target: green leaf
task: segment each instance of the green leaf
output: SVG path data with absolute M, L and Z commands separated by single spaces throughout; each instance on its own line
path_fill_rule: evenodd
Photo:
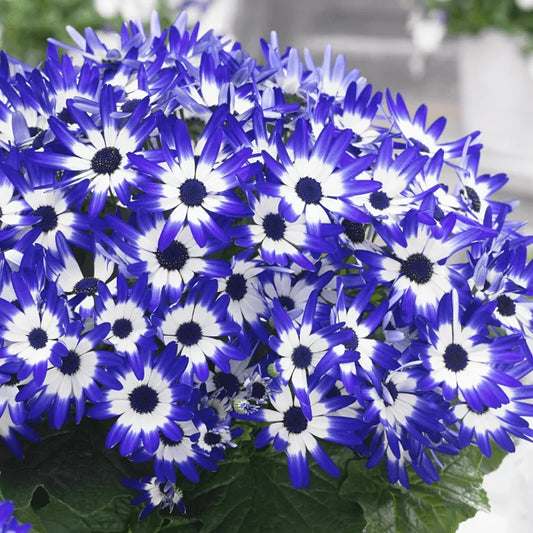
M 107 429 L 105 424 L 87 419 L 79 427 L 67 426 L 61 431 L 44 430 L 42 443 L 24 443 L 26 459 L 20 462 L 5 454 L 0 455 L 0 488 L 3 498 L 14 501 L 16 509 L 15 514 L 20 521 L 31 522 L 36 531 L 59 533 L 63 531 L 115 533 L 127 532 L 130 521 L 137 518 L 139 510 L 128 505 L 134 493 L 121 484 L 121 479 L 127 475 L 127 470 L 136 467 L 118 457 L 117 451 L 105 449 L 104 440 Z
M 201 532 L 234 533 L 255 531 L 280 533 L 300 531 L 321 532 L 329 530 L 339 533 L 355 533 L 363 531 L 364 523 L 362 511 L 358 504 L 338 497 L 343 479 L 332 478 L 315 464 L 311 464 L 311 480 L 309 489 L 294 490 L 289 479 L 285 454 L 276 452 L 271 449 L 251 453 L 237 449 L 230 452 L 227 460 L 221 464 L 218 472 L 204 477 L 193 493 L 183 486 L 188 515 L 176 519 L 172 518 L 170 524 L 161 528 L 161 532 L 170 533 Z M 339 446 L 328 446 L 327 450 L 341 468 L 353 457 L 353 453 Z
M 120 483 L 122 477 L 140 477 L 151 473 L 151 464 L 138 465 L 121 458 L 116 450 L 105 450 L 104 440 L 107 429 L 105 424 L 87 419 L 79 426 L 69 426 L 60 431 L 42 429 L 43 442 L 24 444 L 26 459 L 19 463 L 6 453 L 0 452 L 0 495 L 15 502 L 17 518 L 23 523 L 32 523 L 36 533 L 88 532 L 93 533 L 193 533 L 262 531 L 279 533 L 305 530 L 359 533 L 415 532 L 450 533 L 462 521 L 472 516 L 480 508 L 487 508 L 487 498 L 481 487 L 482 475 L 495 469 L 506 454 L 495 447 L 493 457 L 486 459 L 472 446 L 457 457 L 442 457 L 441 481 L 430 487 L 413 475 L 410 490 L 390 485 L 383 466 L 370 470 L 346 448 L 328 443 L 323 445 L 342 471 L 339 479 L 331 478 L 311 460 L 311 480 L 309 489 L 295 490 L 290 483 L 285 454 L 270 449 L 255 450 L 252 440 L 242 439 L 236 449 L 229 450 L 227 458 L 215 473 L 203 472 L 201 482 L 179 481 L 187 510 L 186 516 L 155 511 L 143 522 L 137 519 L 140 508 L 130 508 L 132 492 Z
M 456 530 L 461 522 L 473 516 L 480 509 L 488 509 L 488 498 L 482 487 L 483 473 L 495 469 L 505 454 L 495 451 L 494 459 L 488 460 L 483 457 L 477 448 L 471 447 L 462 451 L 459 456 L 438 456 L 444 467 L 440 471 L 440 480 L 438 484 L 427 485 L 414 474 L 410 476 L 411 485 L 409 489 L 388 483 L 385 467 L 381 465 L 371 470 L 366 468 L 363 461 L 351 461 L 348 466 L 348 477 L 341 488 L 340 493 L 343 497 L 358 502 L 363 509 L 367 524 L 366 533 L 375 533 L 449 533 Z

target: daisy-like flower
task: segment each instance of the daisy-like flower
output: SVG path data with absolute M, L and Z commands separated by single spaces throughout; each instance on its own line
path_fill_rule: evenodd
M 427 210 L 430 217 L 437 221 L 442 219 L 446 215 L 453 212 L 463 220 L 462 214 L 461 201 L 453 194 L 449 192 L 448 187 L 443 184 L 441 178 L 441 174 L 443 170 L 444 158 L 444 150 L 439 150 L 427 163 L 417 175 L 409 183 L 408 187 L 409 191 L 408 196 L 415 198 L 423 198 L 419 208 L 422 215 Z
M 329 369 L 334 363 L 334 359 L 324 357 L 334 347 L 349 341 L 353 336 L 352 332 L 348 330 L 338 331 L 343 324 L 333 323 L 322 328 L 317 328 L 315 314 L 318 294 L 315 290 L 310 296 L 305 308 L 301 325 L 296 324 L 290 317 L 278 301 L 274 301 L 272 316 L 277 335 L 270 336 L 268 344 L 278 357 L 274 364 L 283 382 L 291 384 L 304 412 L 307 417 L 311 419 L 311 407 L 309 393 L 308 377 L 316 371 L 319 376 Z
M 472 142 L 479 134 L 479 132 L 475 132 L 464 137 L 456 141 L 446 143 L 438 141 L 446 125 L 446 119 L 441 117 L 434 121 L 431 125 L 426 127 L 427 113 L 427 108 L 424 104 L 420 106 L 412 119 L 402 96 L 398 92 L 395 100 L 391 93 L 387 88 L 386 95 L 387 105 L 393 125 L 401 134 L 408 146 L 416 146 L 421 153 L 428 154 L 432 156 L 436 154 L 439 150 L 443 150 L 445 162 L 462 156 L 466 146 L 470 151 Z
M 143 26 L 130 22 L 129 25 L 124 24 L 121 34 L 114 32 L 106 32 L 106 39 L 99 36 L 95 30 L 89 27 L 84 29 L 83 35 L 70 25 L 65 28 L 75 45 L 65 43 L 49 37 L 48 42 L 64 49 L 74 54 L 81 54 L 89 64 L 93 64 L 101 68 L 113 70 L 112 67 L 120 65 L 127 57 L 131 63 L 151 58 L 153 42 L 161 32 L 157 13 L 150 20 L 150 33 L 146 35 Z
M 39 416 L 43 411 L 48 410 L 48 419 L 51 426 L 57 429 L 61 427 L 67 418 L 69 408 L 72 403 L 75 408 L 75 420 L 78 425 L 85 413 L 86 399 L 94 403 L 100 400 L 102 392 L 98 386 L 98 382 L 109 388 L 121 389 L 120 383 L 104 368 L 121 365 L 121 360 L 110 353 L 96 350 L 97 345 L 102 341 L 109 331 L 109 324 L 103 324 L 95 327 L 82 335 L 83 322 L 72 322 L 67 327 L 65 333 L 60 342 L 55 348 L 51 360 L 54 365 L 48 371 L 42 386 L 38 388 L 32 381 L 22 389 L 21 399 L 31 398 L 30 407 L 30 417 Z
M 150 309 L 155 309 L 161 301 L 163 292 L 172 303 L 177 301 L 181 296 L 186 285 L 198 274 L 214 277 L 224 277 L 232 274 L 229 265 L 226 261 L 206 258 L 208 254 L 219 248 L 220 243 L 209 240 L 204 248 L 199 247 L 194 238 L 189 226 L 183 226 L 173 242 L 165 248 L 159 248 L 158 242 L 166 220 L 162 214 L 156 214 L 152 217 L 144 213 L 139 213 L 137 217 L 138 231 L 118 218 L 110 218 L 110 226 L 115 229 L 115 242 L 129 257 L 128 271 L 133 275 L 139 276 L 144 273 L 148 273 L 148 282 L 151 286 L 152 296 L 150 303 Z M 125 236 L 126 241 L 122 240 Z
M 460 310 L 457 293 L 453 291 L 444 295 L 438 309 L 435 321 L 429 322 L 426 328 L 419 327 L 419 332 L 426 342 L 414 345 L 428 373 L 419 383 L 420 387 L 431 389 L 441 386 L 443 398 L 449 402 L 457 398 L 464 399 L 471 408 L 481 413 L 486 406 L 496 408 L 510 401 L 504 388 L 520 386 L 520 382 L 505 370 L 525 357 L 518 347 L 517 336 L 488 337 L 487 326 L 496 305 L 495 301 L 481 307 L 477 301 L 468 312 Z
M 466 280 L 445 261 L 459 250 L 471 244 L 475 240 L 483 236 L 483 230 L 473 228 L 452 234 L 456 220 L 453 215 L 448 215 L 439 226 L 431 226 L 420 222 L 414 212 L 407 215 L 403 221 L 403 233 L 400 238 L 396 232 L 383 235 L 391 251 L 379 253 L 365 250 L 355 250 L 354 255 L 366 265 L 365 277 L 376 279 L 380 282 L 391 285 L 391 293 L 389 299 L 389 307 L 400 301 L 401 308 L 406 317 L 412 317 L 415 312 L 420 312 L 426 315 L 434 314 L 443 296 L 453 288 L 469 294 L 470 290 L 466 285 Z
M 111 448 L 118 444 L 121 455 L 128 456 L 142 444 L 149 454 L 155 453 L 159 445 L 160 433 L 172 440 L 179 440 L 181 435 L 175 421 L 190 420 L 192 415 L 190 409 L 180 405 L 181 402 L 186 402 L 191 394 L 191 388 L 180 383 L 180 378 L 188 363 L 187 357 L 176 357 L 176 343 L 169 343 L 161 353 L 143 352 L 143 379 L 138 379 L 132 368 L 124 361 L 122 367 L 115 369 L 114 373 L 121 386 L 120 390 L 112 389 L 104 390 L 102 400 L 88 409 L 88 416 L 98 419 L 118 417 L 106 437 L 106 447 Z
M 267 272 L 267 275 L 263 277 L 262 291 L 265 299 L 270 309 L 274 306 L 274 301 L 277 301 L 293 321 L 300 323 L 306 305 L 312 292 L 316 290 L 320 291 L 331 280 L 331 274 L 325 273 L 319 276 L 313 272 L 307 276 L 303 275 L 294 282 L 294 276 L 284 272 Z
M 261 370 L 260 365 L 256 365 L 252 368 L 247 370 L 242 376 L 243 380 L 242 385 L 242 390 L 233 401 L 234 409 L 239 412 L 254 412 L 260 407 L 258 406 L 267 404 L 274 387 L 273 380 L 270 376 L 266 376 Z
M 46 86 L 48 90 L 46 95 L 53 115 L 68 123 L 72 119 L 67 107 L 67 100 L 75 100 L 93 101 L 98 99 L 98 93 L 100 86 L 99 73 L 97 68 L 86 62 L 78 68 L 74 65 L 71 57 L 66 54 L 60 56 L 56 47 L 52 45 L 48 47 L 47 60 L 43 66 L 43 72 L 48 82 Z
M 17 400 L 16 398 L 19 392 L 18 384 L 18 379 L 14 377 L 9 381 L 0 385 L 0 437 L 14 455 L 19 459 L 23 459 L 23 451 L 16 437 L 17 433 L 29 440 L 36 442 L 40 440 L 38 433 L 30 426 L 26 423 L 27 413 L 27 409 L 25 403 Z
M 471 219 L 481 222 L 483 222 L 485 218 L 487 210 L 489 206 L 493 213 L 497 214 L 503 209 L 509 209 L 508 205 L 491 199 L 491 196 L 504 186 L 509 179 L 506 174 L 500 173 L 495 175 L 485 174 L 479 175 L 479 167 L 481 151 L 479 147 L 463 156 L 461 163 L 460 168 L 456 170 L 458 177 L 457 184 L 454 192 L 464 211 L 468 214 Z
M 153 477 L 146 477 L 139 480 L 131 479 L 123 479 L 122 484 L 128 488 L 143 491 L 131 501 L 131 506 L 135 506 L 143 502 L 147 502 L 145 506 L 139 515 L 139 519 L 144 519 L 157 508 L 168 509 L 171 513 L 176 507 L 181 514 L 185 514 L 185 506 L 182 499 L 183 495 L 181 490 L 175 486 L 175 484 L 169 481 L 162 482 L 155 476 Z
M 205 129 L 211 132 L 197 160 L 194 153 L 190 137 L 185 122 L 164 117 L 157 125 L 161 133 L 163 162 L 161 166 L 152 159 L 139 156 L 129 156 L 138 169 L 150 176 L 150 180 L 144 180 L 139 186 L 146 194 L 138 197 L 133 204 L 152 212 L 167 212 L 168 216 L 158 242 L 159 247 L 164 248 L 171 244 L 185 223 L 188 224 L 195 239 L 199 246 L 204 247 L 206 240 L 205 231 L 223 241 L 227 240 L 227 236 L 217 224 L 212 215 L 216 214 L 231 217 L 241 217 L 249 214 L 249 208 L 241 202 L 232 190 L 237 184 L 236 174 L 252 151 L 248 149 L 241 150 L 224 159 L 221 152 L 223 137 L 222 127 L 214 128 L 208 124 Z M 225 114 L 224 108 L 219 108 L 211 119 L 215 123 L 222 122 Z M 176 152 L 171 151 L 171 147 L 175 147 Z
M 229 361 L 230 367 L 230 372 L 224 372 L 217 369 L 213 372 L 210 372 L 209 378 L 206 380 L 205 385 L 206 392 L 213 398 L 222 399 L 228 398 L 232 399 L 242 390 L 246 374 L 250 369 L 249 367 L 251 359 L 251 355 L 241 360 L 233 360 Z M 253 350 L 246 344 L 241 348 L 248 353 Z
M 398 367 L 399 352 L 391 346 L 371 337 L 374 332 L 382 323 L 388 308 L 388 301 L 384 302 L 367 314 L 370 300 L 377 286 L 377 282 L 370 282 L 361 288 L 356 297 L 350 303 L 339 278 L 337 286 L 338 299 L 332 311 L 331 323 L 344 323 L 343 328 L 351 331 L 353 335 L 351 339 L 344 344 L 334 347 L 333 351 L 341 358 L 347 351 L 354 352 L 357 357 L 357 362 L 338 363 L 342 381 L 348 392 L 353 394 L 355 390 L 356 379 L 361 373 L 374 382 L 378 377 L 376 367 L 392 369 Z
M 352 69 L 346 73 L 346 57 L 340 53 L 336 58 L 332 68 L 332 45 L 327 45 L 324 50 L 322 66 L 317 66 L 314 62 L 311 54 L 308 49 L 304 49 L 304 56 L 307 67 L 311 72 L 304 85 L 308 92 L 313 94 L 317 101 L 319 95 L 325 95 L 332 96 L 339 99 L 343 99 L 350 84 L 359 79 L 359 70 Z
M 372 95 L 372 85 L 366 83 L 362 89 L 357 81 L 353 81 L 348 87 L 340 114 L 335 116 L 335 125 L 341 129 L 350 129 L 353 133 L 351 145 L 357 149 L 363 152 L 368 145 L 374 142 L 378 136 L 378 131 L 371 126 L 378 111 L 382 98 L 382 93 L 378 92 Z
M 375 229 L 372 225 L 353 221 L 345 218 L 338 221 L 343 229 L 342 233 L 337 236 L 341 247 L 347 247 L 350 251 L 360 249 L 364 249 L 372 251 L 379 251 L 379 246 L 374 242 L 376 235 Z
M 261 257 L 266 263 L 285 266 L 292 260 L 303 268 L 314 270 L 314 264 L 301 252 L 305 250 L 314 252 L 325 253 L 333 250 L 332 244 L 327 241 L 325 237 L 338 234 L 340 230 L 333 224 L 322 224 L 320 235 L 315 235 L 309 232 L 305 223 L 305 217 L 301 216 L 292 222 L 280 214 L 280 198 L 260 194 L 258 200 L 251 194 L 249 199 L 253 210 L 253 221 L 245 225 L 240 225 L 231 229 L 237 245 L 245 247 L 259 246 Z
M 325 375 L 309 393 L 310 405 L 309 417 L 305 413 L 298 399 L 293 393 L 288 385 L 282 386 L 279 391 L 273 393 L 270 399 L 272 408 L 264 408 L 247 415 L 236 414 L 234 417 L 270 423 L 267 427 L 261 430 L 255 440 L 255 447 L 260 448 L 272 441 L 275 449 L 286 453 L 290 479 L 294 487 L 298 489 L 309 486 L 309 467 L 307 455 L 308 451 L 321 468 L 334 477 L 338 477 L 340 473 L 339 469 L 319 444 L 317 438 L 349 446 L 356 446 L 362 442 L 359 431 L 362 427 L 361 421 L 353 417 L 338 416 L 336 412 L 355 402 L 355 397 L 343 395 L 327 396 L 335 382 Z
M 296 48 L 288 47 L 285 54 L 281 57 L 277 32 L 271 30 L 270 35 L 270 42 L 267 43 L 265 40 L 261 40 L 262 51 L 267 62 L 268 67 L 265 72 L 273 71 L 272 75 L 273 79 L 267 79 L 266 83 L 272 84 L 276 87 L 280 87 L 285 95 L 293 97 L 297 95 L 303 97 L 302 82 L 304 78 L 304 66 L 300 58 L 299 52 Z
M 209 375 L 208 359 L 212 361 L 224 372 L 230 372 L 230 367 L 228 359 L 242 359 L 246 356 L 238 347 L 228 342 L 224 338 L 234 336 L 241 330 L 236 323 L 226 319 L 227 310 L 229 302 L 229 295 L 224 295 L 216 300 L 217 285 L 214 281 L 196 284 L 187 295 L 183 304 L 173 306 L 166 311 L 158 329 L 165 344 L 176 340 L 179 354 L 188 358 L 191 364 L 186 371 L 185 379 L 192 378 L 193 371 L 198 380 L 202 382 L 206 381 Z
M 29 165 L 27 178 L 22 176 L 19 172 L 10 166 L 5 165 L 4 170 L 21 195 L 29 209 L 26 213 L 34 219 L 33 225 L 20 228 L 17 237 L 28 243 L 36 243 L 53 252 L 57 252 L 56 235 L 61 232 L 68 241 L 73 243 L 82 248 L 88 249 L 90 240 L 86 232 L 89 227 L 86 217 L 83 213 L 77 212 L 71 207 L 80 200 L 80 192 L 73 190 L 67 191 L 52 187 L 52 174 L 46 169 L 39 169 L 33 165 Z
M 528 297 L 533 278 L 533 262 L 527 260 L 527 244 L 518 238 L 505 241 L 499 247 L 499 243 L 488 243 L 470 255 L 472 267 L 471 283 L 475 292 L 475 296 L 483 302 L 487 300 L 496 301 L 497 305 L 494 311 L 494 316 L 505 330 L 509 332 L 522 332 L 529 337 L 533 331 L 533 303 Z
M 195 449 L 206 455 L 211 459 L 217 461 L 225 460 L 224 450 L 228 447 L 234 447 L 237 445 L 232 441 L 243 431 L 237 427 L 238 431 L 232 430 L 227 424 L 221 423 L 207 426 L 201 425 L 198 438 L 194 445 Z
M 37 288 L 37 281 L 29 274 L 24 276 L 16 272 L 11 275 L 14 292 L 17 298 L 15 303 L 0 299 L 0 315 L 3 319 L 0 328 L 0 337 L 4 343 L 0 351 L 0 358 L 11 360 L 21 364 L 17 374 L 19 379 L 22 380 L 32 375 L 37 386 L 42 385 L 46 376 L 54 346 L 60 339 L 64 333 L 67 317 L 65 302 L 57 296 L 57 289 L 54 283 L 50 282 L 42 292 Z
M 260 291 L 261 282 L 258 275 L 266 269 L 259 260 L 250 259 L 253 251 L 249 249 L 233 257 L 231 263 L 232 272 L 229 277 L 217 279 L 219 293 L 228 295 L 230 299 L 227 311 L 230 318 L 242 327 L 247 322 L 258 335 L 267 335 L 261 319 L 268 315 L 267 307 Z
M 320 234 L 320 224 L 331 224 L 329 211 L 353 220 L 366 221 L 366 217 L 357 206 L 357 196 L 380 189 L 380 182 L 354 178 L 366 170 L 374 159 L 373 155 L 362 156 L 350 162 L 341 164 L 352 135 L 351 130 L 337 132 L 332 124 L 325 126 L 314 145 L 310 147 L 308 126 L 302 118 L 296 124 L 294 132 L 289 142 L 293 157 L 290 156 L 284 144 L 278 143 L 279 162 L 267 153 L 263 154 L 268 173 L 272 176 L 271 180 L 257 185 L 258 191 L 280 198 L 279 210 L 282 217 L 294 223 L 303 214 L 306 223 L 313 233 Z
M 32 209 L 17 193 L 13 184 L 4 171 L 0 168 L 0 241 L 7 240 L 17 232 L 19 227 L 29 226 L 39 222 L 40 218 L 31 214 Z
M 393 138 L 388 138 L 383 141 L 379 149 L 373 171 L 373 178 L 381 183 L 381 188 L 362 196 L 360 200 L 369 214 L 383 223 L 390 225 L 396 225 L 407 212 L 415 207 L 417 202 L 427 191 L 416 197 L 409 194 L 409 184 L 425 165 L 427 158 L 419 155 L 418 150 L 411 148 L 405 149 L 393 158 Z M 398 227 L 397 231 L 401 231 Z
M 96 309 L 95 324 L 108 324 L 109 328 L 104 342 L 111 344 L 119 355 L 126 355 L 138 379 L 142 379 L 142 373 L 145 367 L 144 362 L 143 351 L 155 348 L 152 327 L 146 315 L 150 292 L 147 288 L 147 275 L 142 276 L 136 280 L 135 285 L 130 289 L 124 276 L 120 273 L 117 279 L 117 295 L 114 299 L 109 290 L 103 282 L 98 281 L 98 295 L 95 302 Z
M 56 282 L 58 289 L 66 294 L 69 298 L 69 305 L 85 319 L 94 315 L 94 300 L 98 292 L 98 282 L 102 281 L 113 295 L 116 293 L 115 281 L 110 279 L 115 275 L 116 265 L 104 251 L 98 242 L 92 246 L 93 264 L 91 275 L 84 274 L 77 259 L 63 234 L 57 233 L 56 240 L 59 262 L 48 261 L 48 265 L 51 271 L 51 279 Z
M 492 456 L 491 439 L 504 450 L 510 453 L 515 452 L 515 445 L 511 435 L 529 441 L 533 440 L 533 431 L 525 417 L 533 416 L 533 406 L 527 402 L 513 399 L 513 391 L 509 389 L 510 402 L 497 407 L 486 407 L 481 412 L 471 408 L 467 403 L 461 402 L 453 406 L 451 415 L 459 429 L 459 444 L 463 447 L 467 447 L 475 438 L 475 442 L 484 456 L 488 457 Z
M 205 454 L 198 450 L 195 444 L 200 434 L 198 427 L 204 425 L 200 422 L 196 423 L 190 420 L 176 422 L 177 428 L 181 435 L 179 439 L 171 440 L 160 433 L 160 442 L 155 454 L 148 454 L 142 446 L 139 451 L 132 454 L 131 459 L 139 462 L 153 459 L 154 471 L 158 480 L 176 482 L 176 467 L 188 479 L 196 484 L 199 480 L 199 473 L 196 467 L 198 466 L 209 471 L 217 471 L 217 464 Z
M 364 406 L 363 421 L 370 425 L 375 425 L 370 446 L 369 468 L 375 466 L 385 455 L 387 459 L 387 468 L 395 472 L 398 467 L 396 463 L 406 457 L 406 452 L 413 463 L 418 463 L 423 447 L 434 448 L 433 435 L 446 435 L 443 420 L 447 413 L 447 406 L 442 400 L 441 396 L 433 391 L 427 391 L 419 385 L 425 374 L 415 365 L 406 364 L 397 370 L 381 372 L 381 380 L 379 384 L 363 388 L 361 401 Z M 401 477 L 403 484 L 408 479 L 405 472 L 405 477 Z
M 100 117 L 102 128 L 96 125 L 97 119 L 76 108 L 72 101 L 67 102 L 67 107 L 72 117 L 80 127 L 88 142 L 84 144 L 63 122 L 53 117 L 49 118 L 50 127 L 58 139 L 72 155 L 53 152 L 47 149 L 32 153 L 32 160 L 43 166 L 65 170 L 60 186 L 78 184 L 83 193 L 91 193 L 89 215 L 93 217 L 99 214 L 104 206 L 109 192 L 117 197 L 124 206 L 130 200 L 130 185 L 137 185 L 139 178 L 138 172 L 127 168 L 128 160 L 128 153 L 136 151 L 142 144 L 153 129 L 155 124 L 153 117 L 144 118 L 148 111 L 148 101 L 141 102 L 135 109 L 123 127 L 114 116 L 116 109 L 116 97 L 113 87 L 107 85 L 102 90 L 100 97 Z

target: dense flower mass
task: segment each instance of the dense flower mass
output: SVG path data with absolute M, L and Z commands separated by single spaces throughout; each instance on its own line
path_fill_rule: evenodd
M 531 238 L 521 234 L 522 225 L 507 219 L 513 205 L 492 199 L 507 178 L 478 173 L 481 146 L 475 133 L 453 142 L 440 141 L 446 119 L 428 124 L 424 105 L 411 116 L 401 96 L 378 92 L 327 47 L 321 65 L 292 48 L 280 50 L 275 33 L 262 44 L 266 64 L 258 63 L 235 42 L 189 25 L 182 13 L 170 28 L 162 30 L 155 14 L 147 31 L 137 23 L 122 26 L 118 48 L 110 50 L 90 28 L 82 35 L 71 30 L 77 46 L 50 43 L 46 63 L 36 70 L 2 53 L 0 60 L 0 436 L 17 457 L 23 454 L 18 438 L 37 439 L 36 423 L 46 421 L 55 429 L 84 418 L 110 419 L 106 445 L 132 461 L 153 466 L 153 476 L 124 483 L 142 492 L 133 502 L 148 502 L 142 517 L 158 507 L 185 512 L 187 493 L 181 493 L 180 480 L 200 481 L 199 469 L 214 471 L 247 426 L 259 448 L 269 445 L 287 456 L 289 477 L 296 489 L 310 484 L 308 453 L 327 473 L 338 477 L 340 470 L 320 444 L 324 440 L 346 447 L 372 467 L 384 461 L 391 481 L 409 485 L 409 468 L 429 484 L 440 478 L 434 452 L 453 454 L 472 444 L 488 456 L 494 443 L 511 452 L 514 436 L 531 440 L 533 345 L 533 266 L 526 254 Z M 454 187 L 440 177 L 457 177 Z M 76 56 L 60 55 L 60 45 Z

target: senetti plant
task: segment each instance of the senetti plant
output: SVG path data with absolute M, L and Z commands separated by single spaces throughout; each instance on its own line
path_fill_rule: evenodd
M 36 531 L 57 531 L 57 523 L 71 531 L 247 531 L 330 526 L 342 531 L 426 531 L 443 522 L 449 532 L 488 501 L 480 488 L 481 474 L 496 466 L 481 458 L 513 451 L 516 439 L 533 437 L 527 418 L 532 416 L 532 272 L 521 224 L 507 219 L 514 206 L 491 198 L 508 181 L 505 175 L 479 175 L 480 148 L 474 133 L 454 142 L 443 142 L 444 117 L 429 125 L 424 105 L 411 116 L 400 94 L 380 93 L 327 47 L 321 64 L 295 49 L 280 50 L 275 34 L 263 44 L 264 63 L 256 62 L 236 42 L 188 25 L 184 13 L 164 31 L 154 14 L 148 31 L 136 23 L 123 24 L 118 48 L 109 48 L 92 29 L 69 30 L 75 45 L 50 41 L 45 63 L 36 69 L 3 54 L 0 65 L 0 221 L 1 267 L 0 290 L 0 434 L 4 443 L 0 489 L 4 499 L 13 500 L 18 521 L 32 523 Z

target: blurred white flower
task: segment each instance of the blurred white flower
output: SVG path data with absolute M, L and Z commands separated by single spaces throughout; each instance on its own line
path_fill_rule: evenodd
M 446 33 L 446 22 L 444 12 L 439 9 L 426 12 L 419 10 L 412 11 L 407 24 L 408 29 L 410 32 L 413 44 L 415 48 L 425 55 L 433 54 L 439 48 Z
M 118 14 L 120 6 L 120 1 L 114 0 L 93 0 L 94 6 L 99 15 L 105 18 L 111 18 Z
M 407 21 L 407 29 L 411 36 L 413 47 L 413 51 L 409 63 L 409 67 L 411 75 L 416 78 L 421 78 L 425 72 L 425 65 L 426 57 L 436 52 L 440 46 L 446 34 L 447 29 L 445 12 L 440 9 L 435 9 L 427 12 L 423 9 L 412 9 Z
M 121 17 L 125 20 L 142 20 L 144 21 L 149 20 L 151 13 L 157 8 L 157 0 L 129 0 L 120 2 L 120 11 Z
M 515 0 L 516 5 L 521 9 L 524 10 L 532 10 L 533 8 L 533 0 Z
M 155 10 L 157 6 L 157 0 L 93 0 L 96 11 L 104 18 L 111 18 L 118 15 L 125 20 L 148 20 L 153 10 Z

